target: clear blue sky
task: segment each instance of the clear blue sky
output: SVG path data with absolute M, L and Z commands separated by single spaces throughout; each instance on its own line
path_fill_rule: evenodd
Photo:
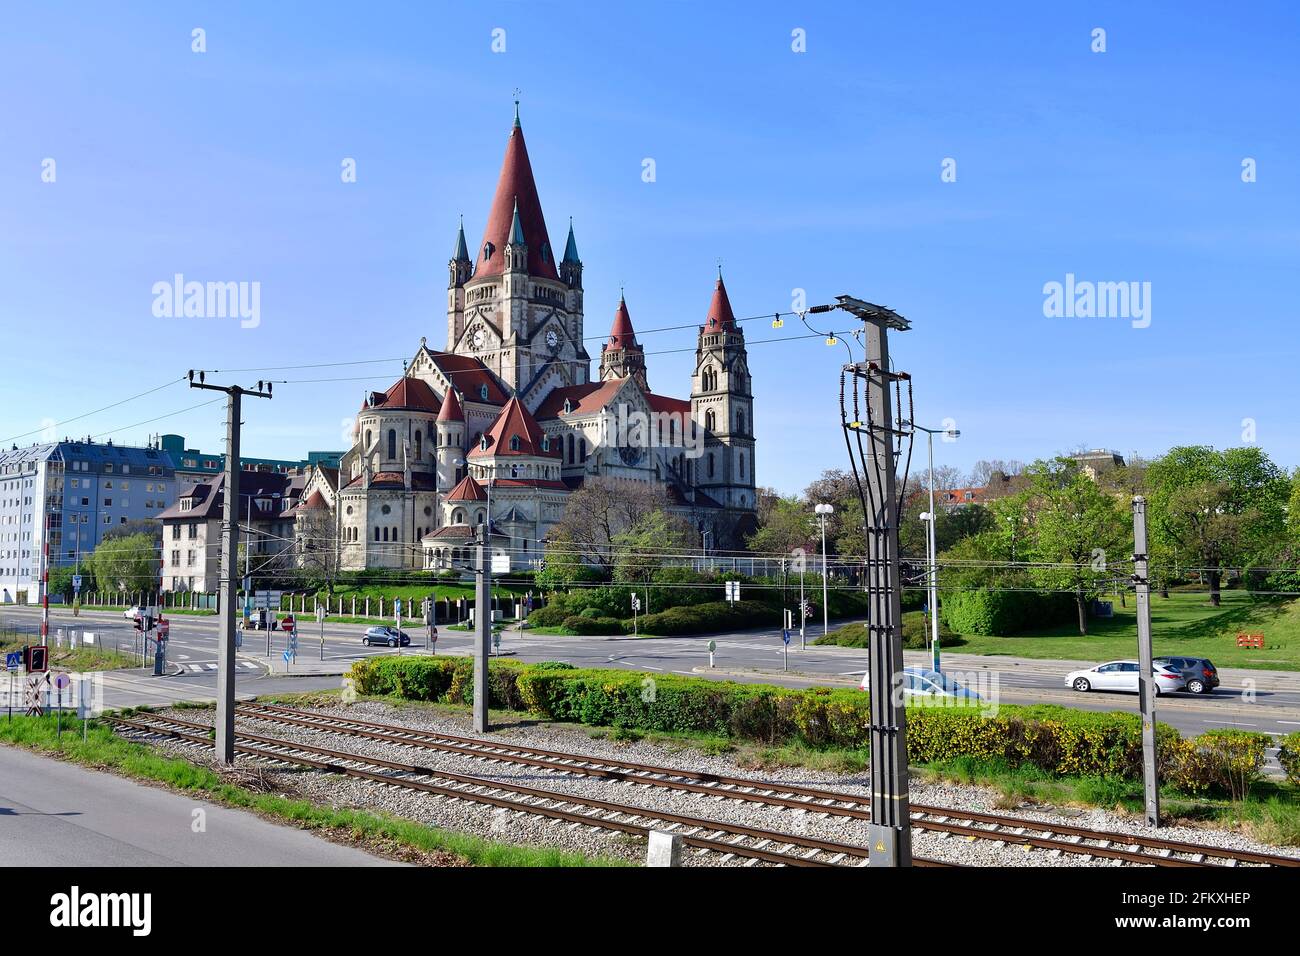
M 739 316 L 789 309 L 792 289 L 805 288 L 810 305 L 846 292 L 899 309 L 915 326 L 892 342 L 897 364 L 915 375 L 919 421 L 956 420 L 963 439 L 938 448 L 941 462 L 965 468 L 979 458 L 1035 459 L 1083 445 L 1154 454 L 1178 443 L 1240 444 L 1243 417 L 1256 420 L 1258 441 L 1280 465 L 1300 464 L 1295 382 L 1300 180 L 1296 115 L 1300 10 L 1292 3 L 738 4 L 235 4 L 10 4 L 0 49 L 0 440 L 74 416 L 200 368 L 240 368 L 411 356 L 422 334 L 444 347 L 446 266 L 462 211 L 471 246 L 479 242 L 511 120 L 511 89 L 521 87 L 523 120 L 553 244 L 560 245 L 572 214 L 585 267 L 588 336 L 607 331 L 622 283 L 638 329 L 703 321 L 719 257 Z M 760 481 L 791 492 L 844 459 L 835 406 L 842 352 L 812 340 L 757 344 L 801 330 L 792 323 L 749 323 Z M 246 411 L 245 453 L 286 458 L 341 445 L 340 421 L 401 373 L 394 363 L 269 375 L 354 381 L 287 384 Z M 242 330 L 234 320 L 154 318 L 151 286 L 180 272 L 190 279 L 261 282 L 261 326 Z M 1065 278 L 1152 283 L 1151 327 L 1137 330 L 1125 319 L 1044 318 L 1042 285 Z M 76 435 L 117 429 L 209 398 L 177 385 L 57 431 Z M 649 357 L 652 388 L 687 394 L 693 332 L 642 335 Z M 215 406 L 114 433 L 121 442 L 177 431 L 205 450 L 220 450 L 222 412 Z M 339 181 L 344 157 L 357 159 L 358 183 Z M 1258 182 L 1241 182 L 1242 158 L 1258 160 Z M 206 29 L 208 53 L 191 53 L 192 28 Z M 1090 52 L 1092 28 L 1107 30 L 1107 53 Z M 940 182 L 941 161 L 957 160 L 957 183 Z M 807 53 L 791 52 L 792 29 L 806 29 Z M 643 158 L 657 161 L 657 183 L 641 182 Z M 57 182 L 41 182 L 43 159 L 56 160 Z M 506 30 L 506 53 L 490 50 L 495 27 Z

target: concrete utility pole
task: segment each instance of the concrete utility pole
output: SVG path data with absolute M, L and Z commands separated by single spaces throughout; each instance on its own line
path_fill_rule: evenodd
M 828 635 L 828 580 L 826 530 L 827 517 L 834 512 L 834 506 L 827 503 L 820 503 L 815 506 L 815 511 L 820 525 L 822 549 L 823 619 L 823 636 Z
M 218 759 L 225 764 L 234 763 L 235 735 L 234 731 L 236 604 L 239 582 L 237 564 L 239 493 L 241 469 L 240 456 L 241 400 L 244 395 L 270 399 L 272 395 L 272 383 L 258 382 L 256 390 L 247 390 L 237 386 L 205 385 L 203 372 L 190 370 L 188 374 L 190 387 L 224 392 L 227 396 L 225 483 L 223 504 L 219 610 L 219 638 L 217 684 L 217 713 L 215 725 L 215 748 Z
M 489 661 L 492 631 L 490 517 L 480 528 L 476 559 L 476 595 L 474 661 L 473 727 L 476 732 L 485 733 L 489 731 Z
M 1153 828 L 1159 828 L 1159 800 L 1155 722 L 1155 710 L 1156 698 L 1153 671 L 1153 655 L 1150 616 L 1150 585 L 1148 573 L 1146 514 L 1146 499 L 1141 496 L 1134 496 L 1133 503 L 1134 538 L 1135 545 L 1133 578 L 1136 594 L 1136 608 L 1138 631 L 1140 710 L 1142 725 L 1142 739 L 1145 813 L 1146 821 Z
M 940 432 L 950 440 L 954 440 L 960 435 L 960 431 L 955 429 L 943 430 L 930 429 L 913 423 L 909 423 L 913 429 L 923 432 L 927 435 L 929 512 L 921 515 L 921 519 L 927 522 L 927 557 L 929 566 L 928 581 L 928 603 L 932 636 L 931 644 L 932 654 L 932 670 L 940 671 L 940 640 L 938 610 L 938 581 L 936 531 L 937 516 L 936 512 L 933 461 L 933 435 Z
M 901 603 L 895 446 L 896 435 L 891 391 L 905 376 L 892 372 L 887 341 L 887 329 L 908 330 L 910 322 L 890 310 L 847 296 L 839 296 L 838 305 L 864 321 L 866 361 L 846 366 L 845 371 L 865 381 L 867 405 L 865 421 L 844 422 L 861 451 L 866 481 L 866 517 L 868 572 L 871 817 L 869 830 L 870 866 L 909 867 L 912 862 L 905 709 L 901 692 L 902 650 Z

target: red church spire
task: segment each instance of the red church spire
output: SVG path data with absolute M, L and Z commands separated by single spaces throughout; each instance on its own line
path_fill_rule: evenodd
M 608 347 L 616 349 L 632 347 L 636 345 L 634 331 L 624 297 L 621 295 L 618 307 L 611 331 Z
M 716 332 L 735 327 L 735 319 L 722 277 L 719 273 L 705 326 L 705 332 Z
M 522 130 L 517 117 L 508 142 L 483 241 L 478 251 L 474 277 L 500 275 L 505 269 L 505 247 L 511 240 L 516 211 L 528 251 L 528 273 L 534 277 L 558 279 L 554 254 L 550 245 L 542 210 Z

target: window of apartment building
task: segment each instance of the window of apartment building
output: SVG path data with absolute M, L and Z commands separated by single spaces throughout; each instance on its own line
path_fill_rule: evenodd
M 192 550 L 187 550 L 187 566 L 193 566 L 195 562 L 195 552 Z
M 104 473 L 109 474 L 113 473 L 114 469 L 114 463 L 104 463 Z
M 104 498 L 104 507 L 111 507 L 113 503 L 113 498 Z
M 129 507 L 129 498 L 124 497 L 120 499 L 120 507 L 126 508 Z
M 177 524 L 172 524 L 172 540 L 180 540 L 180 526 Z
M 113 482 L 110 480 L 106 480 L 104 483 L 104 488 L 108 490 L 114 489 Z
M 174 548 L 171 552 L 171 565 L 176 566 L 180 564 L 179 556 L 179 550 Z
M 196 523 L 191 523 L 187 526 L 188 528 L 188 539 L 196 539 L 198 526 Z

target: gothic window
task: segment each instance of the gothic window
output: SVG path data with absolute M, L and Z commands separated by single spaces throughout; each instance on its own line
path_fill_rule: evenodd
M 464 513 L 460 510 L 456 510 L 453 515 L 453 524 L 460 524 L 464 523 Z
M 739 477 L 743 480 L 745 477 L 745 456 L 742 450 L 738 455 Z
M 518 451 L 520 448 L 520 440 L 518 435 L 512 435 L 510 441 L 510 447 L 512 451 Z
M 481 450 L 486 450 L 488 447 L 488 443 L 486 435 L 481 435 L 479 439 L 479 446 Z
M 705 422 L 705 426 L 708 431 L 712 432 L 716 430 L 716 418 L 713 410 L 706 411 Z
M 388 528 L 386 527 L 382 529 L 382 538 L 384 542 L 388 542 Z
M 580 460 L 585 463 L 588 457 L 587 446 L 585 438 L 580 440 Z
M 418 462 L 422 457 L 422 433 L 418 431 L 415 434 L 415 444 L 414 442 L 415 457 Z
M 707 471 L 710 478 L 714 477 L 715 469 L 714 453 L 709 453 L 708 458 L 708 464 Z
M 392 539 L 395 543 L 398 539 L 398 529 L 394 526 L 392 529 Z
M 365 439 L 363 451 L 367 451 L 371 448 L 372 433 L 370 429 L 365 429 Z
M 380 540 L 380 529 L 377 525 L 374 528 L 374 540 L 379 543 Z
M 737 411 L 737 431 L 740 435 L 745 433 L 745 415 L 743 411 Z
M 567 459 L 570 464 L 574 463 L 575 447 L 574 436 L 569 433 L 567 440 Z
M 388 450 L 387 457 L 390 461 L 396 459 L 396 433 L 395 429 L 389 429 L 388 434 Z

